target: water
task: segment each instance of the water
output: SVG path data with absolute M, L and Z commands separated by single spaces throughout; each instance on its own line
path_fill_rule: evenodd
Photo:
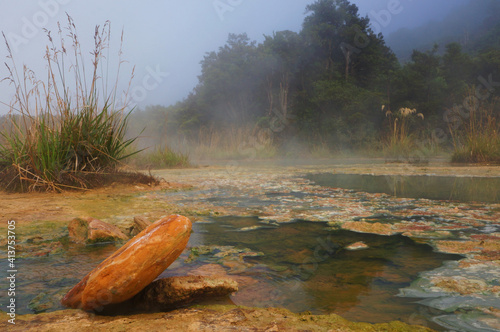
M 415 312 L 424 310 L 422 306 L 415 303 L 418 299 L 396 297 L 400 288 L 406 287 L 417 278 L 419 272 L 433 269 L 442 265 L 443 261 L 461 259 L 463 256 L 437 253 L 429 245 L 419 244 L 404 236 L 385 236 L 330 229 L 326 224 L 301 221 L 285 224 L 272 228 L 260 222 L 259 218 L 225 217 L 214 219 L 213 223 L 195 225 L 190 245 L 203 245 L 231 246 L 241 249 L 248 248 L 251 252 L 264 254 L 259 256 L 247 256 L 243 261 L 251 266 L 239 273 L 254 278 L 259 281 L 254 287 L 244 288 L 233 296 L 233 301 L 238 305 L 284 307 L 295 312 L 309 311 L 315 314 L 335 313 L 353 321 L 383 322 L 398 320 L 409 322 L 411 317 Z M 362 250 L 350 251 L 344 247 L 361 240 L 370 248 Z M 213 257 L 200 255 L 199 260 L 213 263 Z M 252 229 L 248 231 L 240 231 L 241 228 Z M 224 259 L 217 262 L 224 264 Z
M 404 236 L 382 236 L 331 229 L 326 223 L 301 220 L 288 223 L 279 223 L 254 217 L 201 217 L 203 222 L 195 223 L 187 251 L 161 276 L 185 275 L 210 264 L 224 269 L 240 283 L 240 291 L 231 296 L 231 301 L 239 305 L 265 307 L 284 307 L 296 312 L 309 311 L 316 314 L 335 313 L 353 321 L 384 322 L 395 320 L 426 325 L 435 329 L 443 329 L 431 322 L 434 317 L 445 314 L 425 304 L 417 304 L 422 299 L 396 296 L 419 277 L 419 273 L 433 271 L 449 260 L 459 260 L 461 256 L 435 253 L 429 245 L 419 244 Z M 209 203 L 215 206 L 234 207 L 264 215 L 282 217 L 278 220 L 293 220 L 294 209 L 306 211 L 300 217 L 305 219 L 330 220 L 328 216 L 381 221 L 387 217 L 386 212 L 377 215 L 376 210 L 409 209 L 408 215 L 397 217 L 406 221 L 413 221 L 413 208 L 389 197 L 363 198 L 363 194 L 344 192 L 345 196 L 314 188 L 309 191 L 298 185 L 292 190 L 289 183 L 275 183 L 263 180 L 257 187 L 221 186 L 211 190 L 168 193 L 159 193 L 171 200 L 175 196 L 178 203 L 195 201 Z M 17 313 L 21 314 L 64 309 L 58 304 L 63 295 L 91 270 L 119 247 L 113 245 L 87 246 L 68 243 L 67 238 L 62 240 L 64 251 L 54 255 L 17 259 L 18 277 L 16 289 Z M 382 192 L 398 197 L 490 203 L 499 201 L 499 178 L 480 178 L 424 176 L 381 176 L 330 174 L 324 173 L 307 176 L 309 180 L 323 186 L 370 192 Z M 359 241 L 366 243 L 370 248 L 357 251 L 346 250 L 346 246 Z M 497 223 L 489 223 L 482 228 L 472 231 L 490 233 L 499 231 Z M 0 259 L 0 269 L 7 271 L 7 259 Z M 0 292 L 0 305 L 4 305 L 8 294 Z M 373 217 L 355 217 L 365 215 L 376 207 Z M 0 280 L 0 289 L 7 289 L 5 280 Z M 473 229 L 460 231 L 463 236 Z M 426 317 L 424 323 L 414 318 Z M 424 215 L 419 219 L 437 217 Z M 424 204 L 444 204 L 436 201 Z
M 66 244 L 64 253 L 60 254 L 41 257 L 16 258 L 15 262 L 17 271 L 16 276 L 16 285 L 15 296 L 17 308 L 15 313 L 20 314 L 36 313 L 64 309 L 60 304 L 60 301 L 65 294 L 70 289 L 103 260 L 119 248 L 111 244 L 88 246 L 73 244 L 69 244 L 63 240 Z M 0 292 L 0 303 L 3 307 L 4 303 L 9 299 L 6 292 Z M 0 259 L 0 268 L 4 271 L 8 270 L 7 259 Z M 5 289 L 5 282 L 3 279 L 0 283 L 1 289 Z
M 442 265 L 443 261 L 458 259 L 462 256 L 437 253 L 428 245 L 419 244 L 404 236 L 383 236 L 330 229 L 327 224 L 301 221 L 278 225 L 268 224 L 255 217 L 222 217 L 205 219 L 206 223 L 195 223 L 187 250 L 181 256 L 162 276 L 184 275 L 201 266 L 208 264 L 220 264 L 240 282 L 240 291 L 230 298 L 238 305 L 267 307 L 284 307 L 296 312 L 309 311 L 316 314 L 337 313 L 350 320 L 370 322 L 385 322 L 395 320 L 410 322 L 413 314 L 422 311 L 424 307 L 415 303 L 418 299 L 397 297 L 400 288 L 406 287 L 417 278 L 419 272 L 433 269 Z M 54 256 L 18 259 L 17 263 L 19 283 L 17 297 L 19 314 L 63 309 L 59 303 L 63 295 L 101 261 L 118 248 L 113 245 L 89 246 L 66 244 L 64 253 Z M 362 240 L 370 248 L 356 251 L 346 250 L 345 246 Z M 0 301 L 5 301 L 5 294 L 0 294 Z
M 311 174 L 307 178 L 318 185 L 325 186 L 363 191 L 371 193 L 385 193 L 396 197 L 415 198 L 423 198 L 437 200 L 455 200 L 465 202 L 476 202 L 495 203 L 500 202 L 500 178 L 496 177 L 463 177 L 441 176 L 413 175 L 409 176 L 391 175 L 370 175 L 321 173 L 319 174 Z

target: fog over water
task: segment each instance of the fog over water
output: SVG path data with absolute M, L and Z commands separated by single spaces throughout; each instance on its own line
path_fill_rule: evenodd
M 185 98 L 197 83 L 197 77 L 200 73 L 200 62 L 206 52 L 216 50 L 226 42 L 229 33 L 247 33 L 251 40 L 262 41 L 264 35 L 270 35 L 275 31 L 290 30 L 299 32 L 305 15 L 305 7 L 315 2 L 311 0 L 290 1 L 286 0 L 266 1 L 262 0 L 152 1 L 108 1 L 42 0 L 19 3 L 14 1 L 1 0 L 0 28 L 9 42 L 18 67 L 24 63 L 34 70 L 41 79 L 45 74 L 44 51 L 48 41 L 44 29 L 57 32 L 57 21 L 66 26 L 66 13 L 74 19 L 84 52 L 91 49 L 95 26 L 104 24 L 108 19 L 111 23 L 112 31 L 111 59 L 116 65 L 121 31 L 124 30 L 123 58 L 128 61 L 123 66 L 121 87 L 127 86 L 132 68 L 135 64 L 135 74 L 132 87 L 141 87 L 146 83 L 150 88 L 137 101 L 139 106 L 155 104 L 169 105 Z M 371 18 L 373 29 L 387 35 L 401 28 L 413 28 L 433 20 L 441 20 L 454 8 L 467 2 L 463 0 L 450 1 L 446 0 L 354 0 L 362 16 L 367 15 Z M 13 94 L 13 88 L 3 81 L 0 91 L 0 101 L 8 104 Z M 0 45 L 0 55 L 5 63 L 8 52 L 3 41 Z M 5 66 L 1 66 L 0 77 L 5 78 L 8 73 Z M 6 114 L 6 105 L 0 105 L 0 114 Z

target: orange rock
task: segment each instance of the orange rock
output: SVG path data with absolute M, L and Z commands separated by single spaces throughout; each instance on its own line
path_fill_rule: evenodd
M 360 241 L 351 244 L 346 247 L 347 250 L 352 250 L 350 251 L 365 249 L 370 248 L 364 242 Z
M 134 219 L 134 224 L 129 230 L 131 235 L 135 236 L 143 230 L 147 228 L 151 223 L 147 218 L 140 216 L 135 216 Z
M 166 310 L 186 305 L 199 300 L 203 300 L 213 298 L 219 298 L 228 296 L 232 293 L 238 291 L 238 283 L 232 278 L 228 276 L 177 276 L 157 280 L 149 285 L 132 299 L 133 306 L 141 308 L 141 310 Z
M 206 264 L 188 272 L 188 275 L 190 275 L 197 276 L 195 275 L 204 276 L 222 276 L 227 275 L 226 271 L 221 265 L 217 264 Z
M 397 233 L 397 231 L 393 230 L 391 225 L 378 222 L 374 223 L 371 223 L 363 221 L 348 221 L 341 225 L 342 228 L 345 229 L 357 232 L 368 233 L 378 234 L 383 235 L 392 235 Z
M 73 308 L 80 308 L 86 310 L 101 310 L 105 305 L 122 302 L 131 298 L 142 290 L 167 268 L 183 251 L 190 237 L 191 223 L 188 218 L 177 215 L 173 215 L 159 220 L 149 226 L 129 241 L 112 255 L 102 262 L 66 294 L 61 302 L 65 306 Z
M 122 233 L 120 229 L 115 226 L 94 218 L 88 218 L 86 219 L 76 218 L 72 220 L 68 226 L 69 236 L 73 242 L 89 244 L 107 242 L 114 242 L 129 239 L 126 235 Z

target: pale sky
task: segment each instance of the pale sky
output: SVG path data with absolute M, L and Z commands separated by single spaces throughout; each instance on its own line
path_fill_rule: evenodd
M 116 65 L 121 31 L 124 30 L 123 58 L 128 61 L 122 68 L 122 87 L 128 84 L 131 69 L 135 64 L 135 75 L 131 85 L 136 93 L 136 101 L 139 106 L 158 104 L 167 106 L 185 98 L 197 83 L 197 76 L 200 72 L 200 62 L 206 52 L 213 51 L 224 44 L 229 33 L 247 33 L 252 40 L 262 41 L 264 34 L 271 35 L 273 31 L 290 30 L 298 32 L 302 25 L 306 5 L 311 4 L 314 0 L 175 0 L 168 1 L 152 0 L 36 0 L 0 0 L 0 29 L 8 39 L 18 66 L 24 64 L 33 69 L 39 78 L 44 78 L 46 71 L 43 56 L 48 42 L 44 28 L 56 34 L 58 21 L 65 27 L 67 13 L 74 19 L 84 51 L 90 51 L 95 26 L 104 24 L 107 19 L 111 22 L 111 59 Z M 358 5 L 362 16 L 368 15 L 385 35 L 402 27 L 414 27 L 433 19 L 441 19 L 452 7 L 466 0 L 352 0 Z M 14 91 L 5 81 L 0 84 L 0 101 L 8 103 Z M 3 41 L 0 45 L 1 62 L 6 62 L 7 50 Z M 0 78 L 4 78 L 8 72 L 3 64 L 0 68 Z M 0 104 L 0 114 L 5 114 L 7 107 Z

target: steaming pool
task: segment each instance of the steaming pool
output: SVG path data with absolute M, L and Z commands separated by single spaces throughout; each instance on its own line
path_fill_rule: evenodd
M 187 248 L 178 260 L 160 276 L 169 276 L 217 272 L 234 276 L 241 288 L 226 301 L 239 305 L 262 307 L 283 307 L 295 312 L 309 311 L 314 314 L 336 313 L 349 320 L 377 323 L 398 320 L 412 324 L 424 325 L 437 330 L 494 331 L 482 321 L 492 317 L 476 309 L 481 306 L 500 309 L 499 297 L 490 291 L 500 284 L 498 265 L 474 265 L 472 269 L 464 269 L 461 262 L 472 257 L 465 252 L 440 249 L 451 241 L 465 242 L 474 240 L 476 236 L 498 243 L 500 227 L 497 217 L 500 211 L 498 186 L 500 178 L 458 177 L 345 175 L 321 172 L 228 173 L 224 170 L 209 175 L 193 172 L 181 179 L 199 185 L 192 189 L 141 193 L 133 196 L 132 200 L 165 202 L 205 211 L 194 216 L 193 232 Z M 59 303 L 63 295 L 95 266 L 118 248 L 114 245 L 85 246 L 73 244 L 64 235 L 57 239 L 65 247 L 60 252 L 41 257 L 21 257 L 16 260 L 19 272 L 18 314 L 47 312 L 63 309 Z M 461 294 L 445 287 L 443 280 L 469 278 L 487 286 L 479 294 Z M 348 246 L 359 241 L 367 245 L 365 249 L 349 250 Z M 116 215 L 109 219 L 120 225 L 130 216 Z M 0 260 L 0 268 L 5 269 L 6 260 Z M 0 301 L 4 301 L 5 294 L 0 294 Z
M 202 223 L 196 223 L 187 250 L 175 264 L 164 272 L 162 276 L 184 275 L 207 264 L 218 264 L 228 268 L 227 274 L 240 276 L 241 290 L 231 297 L 232 302 L 239 305 L 265 307 L 283 307 L 295 312 L 309 311 L 315 314 L 337 313 L 348 319 L 357 321 L 384 322 L 395 320 L 411 322 L 412 314 L 425 311 L 425 306 L 416 303 L 416 299 L 399 296 L 399 289 L 409 286 L 417 277 L 419 272 L 440 267 L 443 262 L 463 258 L 459 255 L 435 253 L 430 246 L 417 243 L 402 235 L 386 236 L 331 229 L 326 223 L 298 221 L 277 226 L 264 223 L 258 217 L 213 217 Z M 56 257 L 18 259 L 19 271 L 28 270 L 33 272 L 20 276 L 22 293 L 19 301 L 29 304 L 19 309 L 22 313 L 41 312 L 63 309 L 58 302 L 61 296 L 97 264 L 117 249 L 114 245 L 89 246 L 85 247 L 68 244 L 66 253 Z M 346 250 L 346 245 L 362 241 L 370 248 L 360 250 Z

